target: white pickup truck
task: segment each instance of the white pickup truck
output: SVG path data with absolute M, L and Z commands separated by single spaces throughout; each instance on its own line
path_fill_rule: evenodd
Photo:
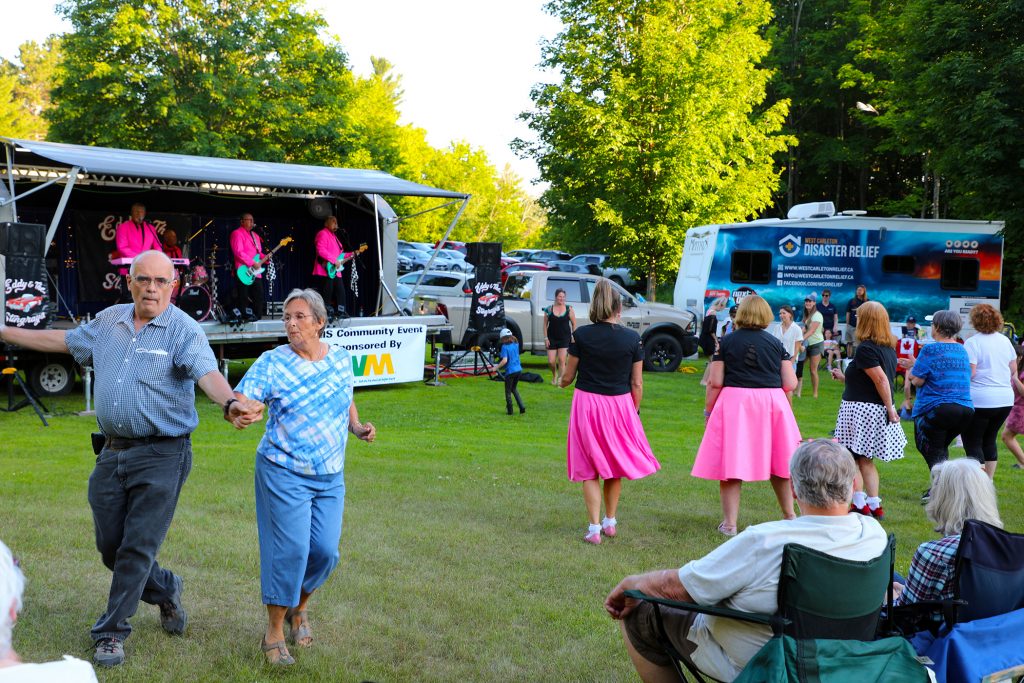
M 521 350 L 539 354 L 545 354 L 544 333 L 544 309 L 553 303 L 555 290 L 566 290 L 566 302 L 573 308 L 578 326 L 589 324 L 590 297 L 600 276 L 552 271 L 523 271 L 510 275 L 503 288 L 505 324 L 521 342 Z M 670 372 L 677 369 L 682 359 L 695 353 L 697 348 L 696 328 L 698 323 L 692 313 L 664 304 L 650 303 L 629 293 L 613 281 L 612 286 L 622 297 L 622 323 L 640 333 L 644 344 L 646 370 Z M 452 326 L 452 340 L 463 340 L 469 321 L 471 296 L 437 296 L 437 312 L 446 315 Z M 491 332 L 469 342 L 486 348 L 495 344 L 497 335 Z

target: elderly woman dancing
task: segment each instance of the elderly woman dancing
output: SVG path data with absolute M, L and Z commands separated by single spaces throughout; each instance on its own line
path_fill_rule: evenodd
M 293 644 L 308 648 L 313 640 L 307 610 L 309 598 L 327 579 L 338 562 L 344 500 L 344 459 L 348 431 L 365 441 L 373 442 L 376 432 L 372 423 L 360 423 L 353 397 L 353 373 L 349 352 L 320 341 L 328 317 L 321 295 L 311 289 L 293 290 L 285 300 L 283 318 L 289 343 L 262 354 L 248 371 L 234 392 L 239 400 L 264 402 L 270 408 L 266 430 L 257 450 L 255 483 L 262 597 L 268 612 L 268 625 L 261 645 L 269 663 L 281 666 L 295 663 L 285 643 L 284 623 L 287 619 Z

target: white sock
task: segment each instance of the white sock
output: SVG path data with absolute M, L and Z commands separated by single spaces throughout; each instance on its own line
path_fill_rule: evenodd
M 857 508 L 863 508 L 867 503 L 867 499 L 866 494 L 862 491 L 856 491 L 853 495 L 852 504 Z
M 880 506 L 881 502 L 881 497 L 867 497 L 866 501 L 870 509 L 874 510 Z
M 588 535 L 595 533 L 599 533 L 601 530 L 601 525 L 597 524 L 589 524 L 588 529 Z
M 601 523 L 601 527 L 603 528 L 611 526 L 616 526 L 617 522 L 615 518 L 604 517 Z

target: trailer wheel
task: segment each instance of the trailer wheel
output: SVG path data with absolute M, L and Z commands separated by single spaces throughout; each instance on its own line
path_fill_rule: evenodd
M 75 379 L 75 373 L 73 365 L 70 360 L 49 360 L 33 365 L 28 374 L 29 385 L 37 396 L 42 397 L 63 396 L 69 394 L 74 387 Z
M 659 333 L 650 336 L 644 343 L 644 369 L 648 371 L 661 372 L 674 372 L 679 366 L 683 357 L 683 350 L 678 340 L 669 334 Z

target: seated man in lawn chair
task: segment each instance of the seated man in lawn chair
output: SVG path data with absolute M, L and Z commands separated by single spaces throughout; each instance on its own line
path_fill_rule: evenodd
M 775 521 L 749 527 L 702 558 L 690 562 L 678 569 L 668 569 L 625 578 L 608 596 L 604 605 L 613 619 L 621 619 L 627 650 L 641 678 L 646 682 L 678 680 L 677 671 L 659 641 L 659 618 L 671 643 L 687 664 L 716 681 L 734 681 L 751 658 L 772 638 L 772 630 L 767 622 L 755 624 L 668 607 L 660 607 L 660 618 L 651 602 L 640 602 L 626 595 L 627 590 L 639 590 L 646 595 L 761 614 L 774 614 L 778 606 L 778 589 L 785 545 L 795 543 L 843 560 L 872 561 L 888 550 L 887 536 L 875 519 L 849 513 L 856 465 L 848 449 L 827 439 L 804 442 L 794 453 L 790 464 L 792 489 L 802 514 L 797 519 Z M 871 598 L 880 609 L 885 591 L 884 584 L 876 597 Z M 830 586 L 825 590 L 842 590 L 842 586 Z

